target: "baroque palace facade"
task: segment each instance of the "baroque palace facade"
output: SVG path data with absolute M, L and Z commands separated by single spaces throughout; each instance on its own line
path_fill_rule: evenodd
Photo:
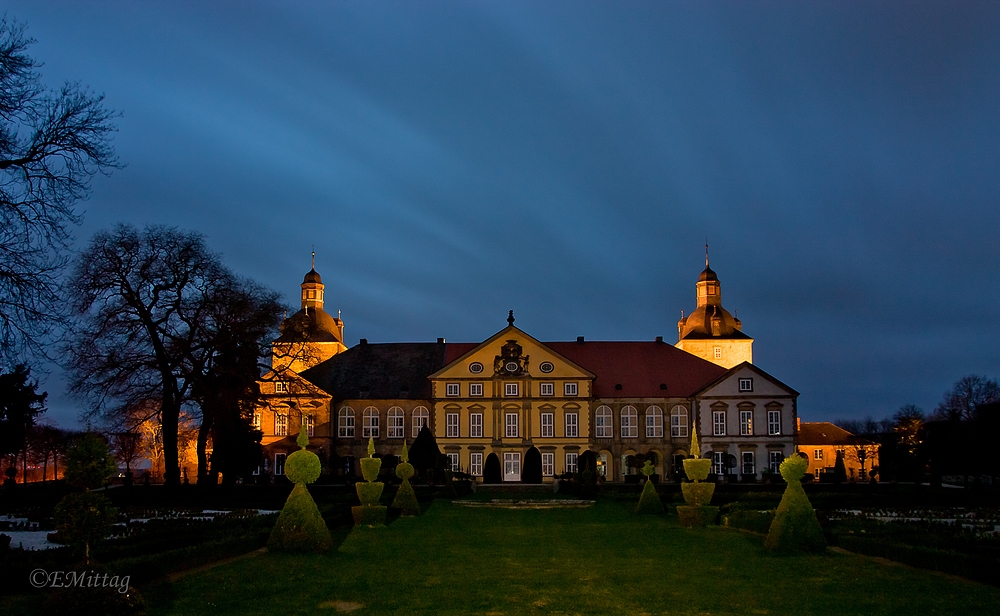
M 703 456 L 712 455 L 715 472 L 757 477 L 796 451 L 798 393 L 751 363 L 753 339 L 742 332 L 742 323 L 722 307 L 719 279 L 707 264 L 697 283 L 697 308 L 678 322 L 678 342 L 674 346 L 657 337 L 654 341 L 617 342 L 597 341 L 541 342 L 515 326 L 512 311 L 506 327 L 481 343 L 369 343 L 364 339 L 349 349 L 344 343 L 343 322 L 324 311 L 324 284 L 314 268 L 303 278 L 300 311 L 286 319 L 273 346 L 272 368 L 260 381 L 262 400 L 253 421 L 264 434 L 265 471 L 278 476 L 301 428 L 309 431 L 310 447 L 326 462 L 326 474 L 354 476 L 357 472 L 355 461 L 364 456 L 370 436 L 381 455 L 399 455 L 404 440 L 410 443 L 426 424 L 453 467 L 481 478 L 488 456 L 497 455 L 505 481 L 520 481 L 521 464 L 530 448 L 539 450 L 545 479 L 577 470 L 580 454 L 593 450 L 600 474 L 608 481 L 622 481 L 636 472 L 636 455 L 654 462 L 660 477 L 674 481 L 688 452 L 692 428 L 697 428 Z

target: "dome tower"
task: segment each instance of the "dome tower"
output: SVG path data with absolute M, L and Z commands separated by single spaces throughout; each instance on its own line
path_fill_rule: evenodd
M 273 344 L 272 368 L 276 370 L 289 369 L 296 372 L 300 372 L 347 349 L 343 342 L 343 321 L 338 317 L 334 318 L 325 311 L 325 286 L 320 275 L 315 269 L 315 251 L 312 255 L 312 268 L 304 277 L 301 287 L 301 309 L 293 315 L 285 319 L 280 326 L 281 335 Z

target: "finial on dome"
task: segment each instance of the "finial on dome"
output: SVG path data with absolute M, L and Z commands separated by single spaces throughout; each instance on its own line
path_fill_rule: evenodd
M 707 269 L 709 266 L 709 246 L 707 237 L 706 236 L 705 253 L 705 263 Z
M 315 246 L 313 243 L 312 247 L 312 251 L 311 256 L 312 256 L 311 263 L 311 269 L 315 271 Z
M 507 319 L 508 324 L 512 326 L 513 325 L 515 320 L 513 314 L 513 310 L 509 310 L 509 315 Z

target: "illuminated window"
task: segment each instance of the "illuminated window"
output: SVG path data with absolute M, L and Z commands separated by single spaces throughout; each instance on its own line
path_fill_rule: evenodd
M 303 422 L 303 426 L 306 430 L 307 436 L 311 437 L 315 436 L 315 420 L 314 416 L 310 415 L 303 415 L 302 422 Z
M 739 392 L 753 392 L 753 378 L 739 378 Z
M 651 438 L 663 438 L 663 418 L 661 409 L 656 406 L 651 406 L 646 409 L 646 437 Z
M 252 424 L 253 429 L 261 430 L 262 418 L 262 414 L 260 411 L 256 411 L 253 413 Z
M 753 435 L 753 410 L 740 410 L 740 434 L 744 436 Z
M 374 407 L 367 407 L 363 413 L 363 438 L 379 438 L 379 411 Z
M 405 437 L 405 421 L 403 409 L 397 406 L 389 408 L 388 415 L 388 432 L 387 436 L 390 438 L 401 439 Z
M 283 381 L 275 381 L 275 393 L 288 393 L 288 384 Z
M 454 438 L 459 436 L 459 413 L 448 413 L 446 416 L 446 437 Z
M 288 414 L 276 414 L 274 416 L 274 434 L 278 436 L 286 436 L 288 427 Z
M 621 411 L 621 438 L 633 438 L 638 436 L 637 421 L 637 412 L 635 408 L 631 406 L 624 406 Z
M 420 406 L 414 408 L 412 416 L 412 438 L 416 438 L 419 434 L 421 428 L 428 425 L 429 414 L 427 408 Z
M 722 357 L 722 348 L 720 347 L 714 347 L 713 352 L 714 350 L 714 358 L 717 359 L 721 359 Z
M 578 393 L 578 384 L 575 382 L 568 382 L 564 384 L 564 396 L 576 396 Z
M 554 453 L 542 453 L 541 456 L 542 466 L 542 470 L 543 476 L 554 476 Z
M 574 412 L 569 412 L 565 414 L 565 437 L 570 438 L 578 438 L 578 414 Z
M 470 437 L 475 438 L 483 438 L 483 413 L 472 413 L 470 416 Z
M 823 460 L 824 458 L 823 450 L 819 448 L 815 448 L 813 454 L 814 452 L 814 460 Z
M 483 454 L 480 452 L 474 452 L 470 454 L 470 474 L 474 476 L 481 476 L 483 471 L 482 469 L 483 463 Z
M 510 397 L 514 397 L 518 396 L 519 389 L 518 388 L 518 383 L 505 383 L 504 386 L 505 396 Z
M 450 469 L 454 472 L 458 472 L 460 469 L 460 459 L 458 453 L 448 453 L 447 455 L 449 462 Z
M 446 396 L 456 397 L 460 395 L 460 383 L 447 383 L 446 386 Z
M 688 437 L 688 413 L 686 408 L 680 405 L 676 405 L 671 412 L 671 437 Z
M 483 383 L 469 383 L 469 396 L 483 396 Z
M 725 474 L 725 463 L 724 459 L 725 453 L 716 451 L 717 452 L 713 452 L 712 458 L 713 462 L 713 473 L 720 475 Z
M 769 451 L 769 466 L 770 470 L 774 473 L 778 473 L 780 472 L 779 468 L 784 459 L 783 453 L 779 451 Z
M 781 412 L 777 410 L 770 410 L 768 413 L 768 435 L 781 435 Z
M 540 395 L 545 396 L 554 396 L 554 383 L 540 383 Z
M 505 416 L 505 437 L 510 438 L 514 438 L 518 436 L 518 413 L 507 413 Z
M 276 453 L 274 459 L 274 475 L 279 476 L 284 475 L 284 471 L 286 456 L 286 454 L 282 453 Z
M 541 421 L 541 437 L 545 438 L 554 437 L 554 417 L 553 413 L 541 413 L 540 417 Z
M 754 452 L 750 451 L 744 451 L 742 454 L 742 474 L 747 475 L 752 475 L 756 473 L 755 469 Z
M 338 436 L 344 438 L 353 438 L 355 435 L 355 418 L 353 409 L 349 407 L 344 407 L 339 410 L 338 429 Z
M 613 437 L 613 415 L 610 407 L 602 405 L 595 412 L 595 436 L 598 438 L 609 438 Z
M 576 473 L 578 469 L 578 453 L 565 453 L 565 472 L 570 473 Z
M 718 411 L 713 411 L 713 436 L 722 436 L 726 435 L 726 412 L 720 410 Z

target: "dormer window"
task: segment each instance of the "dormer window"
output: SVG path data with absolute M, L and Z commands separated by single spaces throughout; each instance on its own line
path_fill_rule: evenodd
M 281 381 L 275 381 L 275 393 L 288 393 L 288 386 L 287 382 Z
M 739 392 L 753 392 L 753 378 L 739 378 Z

